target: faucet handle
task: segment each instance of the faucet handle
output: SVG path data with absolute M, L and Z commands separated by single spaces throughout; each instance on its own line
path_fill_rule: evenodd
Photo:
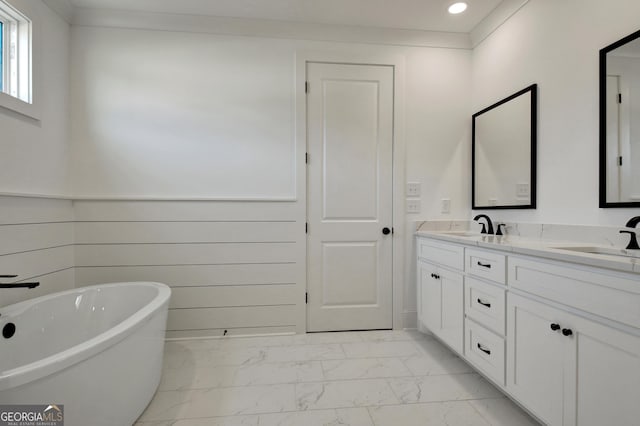
M 625 233 L 630 234 L 630 239 L 629 243 L 626 248 L 627 250 L 632 249 L 630 250 L 635 250 L 640 249 L 640 247 L 637 240 L 636 232 L 632 230 L 622 230 L 618 231 L 621 233 Z
M 486 226 L 484 223 L 480 223 L 481 227 L 482 225 L 481 232 L 479 233 L 483 234 L 486 234 L 487 233 Z
M 500 236 L 505 235 L 502 230 L 501 227 L 505 227 L 507 225 L 504 223 L 498 223 L 497 225 L 496 236 Z

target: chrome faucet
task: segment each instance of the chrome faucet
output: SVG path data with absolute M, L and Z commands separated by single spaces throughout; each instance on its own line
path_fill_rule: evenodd
M 481 224 L 482 226 L 481 234 L 488 234 L 493 235 L 494 231 L 493 224 L 491 220 L 488 215 L 482 214 L 478 214 L 480 215 L 475 216 L 473 220 Z M 487 223 L 487 224 L 486 228 L 484 223 L 478 222 L 480 218 L 485 218 Z
M 39 286 L 41 284 L 38 282 L 24 282 L 20 283 L 0 283 L 0 288 L 27 288 L 32 289 Z M 19 276 L 17 275 L 0 275 L 0 279 L 9 279 L 16 278 Z
M 630 235 L 630 239 L 629 243 L 626 248 L 627 249 L 635 250 L 640 249 L 640 247 L 638 244 L 636 232 L 635 230 L 625 230 L 627 229 L 618 231 L 621 233 L 627 233 Z M 637 216 L 630 219 L 626 224 L 626 228 L 634 229 L 640 222 L 640 216 Z

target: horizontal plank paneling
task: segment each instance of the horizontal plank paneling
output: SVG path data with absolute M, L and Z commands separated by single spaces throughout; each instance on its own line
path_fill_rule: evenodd
M 75 226 L 75 241 L 80 244 L 99 243 L 192 243 L 215 242 L 295 242 L 297 233 L 304 233 L 304 226 L 293 222 L 77 222 Z
M 71 268 L 74 266 L 74 250 L 73 246 L 61 247 L 27 252 L 0 256 L 0 274 L 16 274 L 20 276 L 16 279 L 10 280 L 6 280 L 6 282 L 13 282 L 28 279 L 32 277 L 39 276 L 64 269 Z
M 73 210 L 72 201 L 55 199 L 22 197 L 0 196 L 0 224 L 14 224 L 37 223 L 60 222 L 68 222 L 73 220 Z
M 0 255 L 2 255 L 14 253 L 73 244 L 73 223 L 44 223 L 40 224 L 0 225 Z
M 216 243 L 214 244 L 147 244 L 109 245 L 76 245 L 76 266 L 150 265 L 172 265 L 250 263 L 274 263 L 293 262 L 296 258 L 296 243 Z
M 296 304 L 294 284 L 289 285 L 270 285 L 236 286 L 198 287 L 182 287 L 173 289 L 170 304 L 170 308 L 194 308 L 251 306 Z
M 304 242 L 304 222 L 300 216 L 300 206 L 294 201 L 216 201 L 76 200 L 74 204 L 75 277 L 77 285 L 91 285 L 108 282 L 153 281 L 165 283 L 173 288 L 167 336 L 172 337 L 199 337 L 220 335 L 225 330 L 237 330 L 239 334 L 257 334 L 291 332 L 296 330 L 302 296 L 299 286 L 303 277 L 299 266 L 301 247 Z
M 193 265 L 159 266 L 83 267 L 76 267 L 76 281 L 79 286 L 91 285 L 112 282 L 147 281 L 162 282 L 172 287 L 193 286 L 242 285 L 273 284 L 296 283 L 296 265 L 291 263 L 286 264 L 251 264 L 229 265 Z
M 227 328 L 195 330 L 181 330 L 169 331 L 165 334 L 167 339 L 187 339 L 210 338 L 212 337 L 217 338 L 225 336 L 228 338 L 232 336 L 243 336 L 270 335 L 295 334 L 296 330 L 295 326 L 278 326 L 274 327 Z
M 75 287 L 74 274 L 73 206 L 71 201 L 56 199 L 12 196 L 0 196 L 0 274 L 16 274 L 19 278 L 2 280 L 3 282 L 40 281 L 40 286 L 34 289 L 5 289 L 0 292 L 0 306 L 16 303 L 20 301 Z
M 36 290 L 16 289 L 0 293 L 0 306 L 77 286 L 124 281 L 155 281 L 165 283 L 173 287 L 167 337 L 195 337 L 220 336 L 228 329 L 228 335 L 240 335 L 296 332 L 298 325 L 299 307 L 303 302 L 299 289 L 301 276 L 299 265 L 300 244 L 304 241 L 304 227 L 296 201 L 75 201 L 38 198 L 0 197 L 0 273 L 20 274 L 19 280 L 30 279 L 42 282 Z
M 68 269 L 32 278 L 29 280 L 40 282 L 40 286 L 33 289 L 25 289 L 21 288 L 9 289 L 2 289 L 0 293 L 0 307 L 5 306 L 25 300 L 48 294 L 70 289 L 74 288 L 74 277 L 73 268 Z
M 74 208 L 76 221 L 237 221 L 295 221 L 297 213 L 296 202 L 290 201 L 277 202 L 259 201 L 74 201 Z
M 295 324 L 295 305 L 278 306 L 240 307 L 208 308 L 182 309 L 171 309 L 169 312 L 167 331 L 228 328 L 253 327 L 257 325 L 264 326 L 282 326 Z

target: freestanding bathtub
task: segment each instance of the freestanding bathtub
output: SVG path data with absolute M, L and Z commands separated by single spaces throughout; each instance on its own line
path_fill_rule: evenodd
M 0 308 L 0 329 L 10 334 L 12 327 L 9 323 L 15 324 L 15 333 L 10 339 L 0 335 L 0 404 L 64 404 L 64 426 L 130 426 L 140 416 L 154 395 L 161 377 L 164 343 L 170 288 L 163 284 L 143 282 L 107 284 L 76 289 L 45 296 Z

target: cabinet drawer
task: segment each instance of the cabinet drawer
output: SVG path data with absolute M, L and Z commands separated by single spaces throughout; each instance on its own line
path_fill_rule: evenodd
M 505 340 L 478 324 L 466 318 L 465 323 L 465 355 L 467 359 L 471 363 L 501 386 L 505 386 Z
M 465 268 L 468 273 L 476 276 L 494 281 L 501 284 L 506 284 L 506 256 L 498 253 L 475 249 L 466 248 L 465 251 Z
M 575 265 L 510 256 L 509 261 L 509 287 L 542 297 L 593 314 L 635 327 L 640 329 L 640 275 L 610 271 L 584 266 Z
M 486 283 L 470 277 L 465 280 L 465 314 L 477 322 L 501 335 L 505 335 L 505 306 L 506 292 L 504 288 Z
M 425 260 L 455 269 L 462 270 L 464 266 L 464 250 L 463 246 L 436 241 L 429 239 L 418 238 L 417 243 L 418 258 Z

